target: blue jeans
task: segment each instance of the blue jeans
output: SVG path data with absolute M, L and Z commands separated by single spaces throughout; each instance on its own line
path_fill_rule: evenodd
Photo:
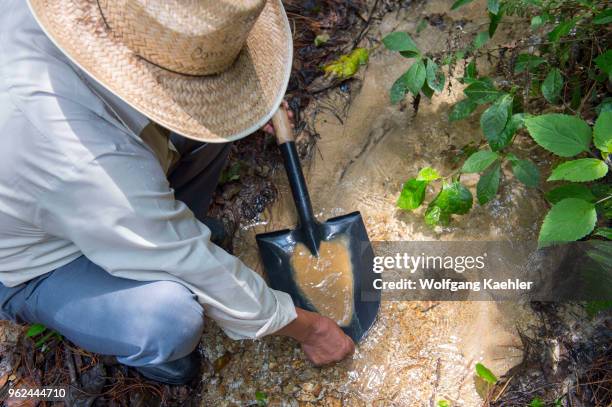
M 0 284 L 0 317 L 20 323 L 40 323 L 56 331 L 83 349 L 100 354 L 116 356 L 119 362 L 136 367 L 154 366 L 178 360 L 187 356 L 196 348 L 202 333 L 204 312 L 193 293 L 181 284 L 167 281 L 140 282 L 112 276 L 83 256 L 51 272 L 16 287 L 6 287 Z M 181 160 L 168 177 L 178 199 L 186 203 L 200 220 L 204 218 L 230 149 L 230 144 L 203 144 L 180 138 L 172 138 L 181 154 Z

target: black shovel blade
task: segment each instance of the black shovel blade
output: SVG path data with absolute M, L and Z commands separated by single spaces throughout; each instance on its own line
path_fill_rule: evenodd
M 353 314 L 351 322 L 346 326 L 342 326 L 343 331 L 356 342 L 362 339 L 374 322 L 380 305 L 380 291 L 373 288 L 373 282 L 376 277 L 372 270 L 374 254 L 363 220 L 359 212 L 356 212 L 330 219 L 319 226 L 320 241 L 327 241 L 341 237 L 347 242 L 352 264 L 353 280 Z M 319 312 L 304 294 L 296 282 L 294 272 L 291 265 L 291 257 L 298 242 L 303 242 L 300 228 L 293 230 L 285 230 L 257 235 L 256 238 L 266 273 L 269 279 L 271 288 L 290 294 L 296 306 L 315 312 Z

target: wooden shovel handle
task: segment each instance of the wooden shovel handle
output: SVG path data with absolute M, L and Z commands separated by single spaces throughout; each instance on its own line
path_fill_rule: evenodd
M 293 129 L 285 108 L 281 104 L 281 106 L 277 112 L 273 117 L 272 120 L 275 132 L 277 143 L 279 145 L 286 144 L 284 143 L 295 141 L 293 133 Z

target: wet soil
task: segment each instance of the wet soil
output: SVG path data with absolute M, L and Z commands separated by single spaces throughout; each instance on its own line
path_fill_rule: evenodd
M 421 210 L 411 213 L 398 210 L 395 203 L 403 182 L 415 175 L 421 167 L 433 166 L 446 176 L 457 169 L 466 146 L 482 142 L 477 119 L 449 123 L 447 117 L 451 106 L 461 97 L 461 85 L 453 79 L 451 86 L 431 101 L 422 100 L 415 115 L 412 100 L 391 107 L 387 92 L 396 78 L 406 70 L 411 62 L 380 48 L 380 38 L 394 30 L 408 30 L 423 50 L 434 52 L 461 45 L 465 34 L 485 25 L 484 0 L 476 1 L 450 13 L 451 0 L 413 1 L 367 0 L 348 13 L 345 8 L 340 14 L 332 7 L 317 9 L 316 2 L 293 2 L 288 9 L 297 30 L 298 53 L 290 93 L 290 105 L 298 115 L 299 145 L 314 206 L 321 220 L 359 209 L 363 215 L 371 240 L 534 240 L 546 206 L 540 192 L 510 181 L 506 167 L 499 196 L 485 206 L 476 205 L 468 215 L 454 218 L 450 227 L 430 228 L 423 223 Z M 474 377 L 474 364 L 481 361 L 498 376 L 516 377 L 506 389 L 510 402 L 495 405 L 521 405 L 534 392 L 532 382 L 543 388 L 555 378 L 511 369 L 527 359 L 529 368 L 539 372 L 550 360 L 532 356 L 550 354 L 556 337 L 585 344 L 592 340 L 592 329 L 576 328 L 575 317 L 557 332 L 546 331 L 546 347 L 526 347 L 526 337 L 542 337 L 541 327 L 549 325 L 544 316 L 529 306 L 512 303 L 472 302 L 384 302 L 374 327 L 351 358 L 333 367 L 315 368 L 307 361 L 295 341 L 273 336 L 259 341 L 230 341 L 210 320 L 200 345 L 206 361 L 200 388 L 170 392 L 166 387 L 146 387 L 129 371 L 112 373 L 116 391 L 164 395 L 171 405 L 199 402 L 193 391 L 200 393 L 202 406 L 248 406 L 260 404 L 291 406 L 434 406 L 443 398 L 455 406 L 481 406 L 485 392 Z M 258 272 L 262 272 L 254 238 L 255 234 L 289 227 L 295 223 L 295 215 L 288 187 L 273 140 L 261 134 L 237 143 L 210 215 L 221 217 L 234 234 L 232 251 Z M 319 63 L 356 45 L 373 49 L 369 65 L 355 78 L 341 84 L 320 76 Z M 0 327 L 0 381 L 21 363 L 10 357 L 13 349 L 20 349 L 21 330 L 12 326 Z M 541 155 L 524 134 L 517 139 L 515 154 L 533 158 L 545 175 L 550 165 L 547 155 Z M 339 20 L 343 29 L 334 31 L 328 48 L 316 49 L 311 46 L 315 35 L 331 30 Z M 520 27 L 502 23 L 496 38 L 500 42 L 520 35 Z M 62 344 L 55 362 L 59 376 L 67 377 Z M 148 405 L 142 399 L 120 396 L 129 405 Z M 99 362 L 85 354 L 85 372 Z M 466 176 L 463 181 L 473 190 L 478 179 Z M 459 77 L 463 66 L 456 66 L 454 74 Z M 599 350 L 591 355 L 594 361 L 603 353 Z M 28 353 L 42 355 L 33 351 L 31 342 Z M 125 372 L 126 382 L 118 380 Z M 486 59 L 480 69 L 487 69 Z
M 201 343 L 211 361 L 224 358 L 223 368 L 211 371 L 204 384 L 202 405 L 247 405 L 255 402 L 255 392 L 265 393 L 272 405 L 389 405 L 400 406 L 433 405 L 443 398 L 458 406 L 477 406 L 483 401 L 473 374 L 475 363 L 482 362 L 499 375 L 519 363 L 523 356 L 517 326 L 527 326 L 535 320 L 531 309 L 520 305 L 488 302 L 456 303 L 387 302 L 382 304 L 380 315 L 372 330 L 351 359 L 335 367 L 316 369 L 308 363 L 295 343 L 284 339 L 270 338 L 255 342 L 231 342 L 216 333 L 208 333 Z M 398 106 L 390 106 L 387 92 L 393 83 L 410 65 L 407 60 L 378 47 L 372 53 L 368 68 L 346 87 L 331 91 L 309 107 L 303 114 L 311 119 L 310 127 L 319 137 L 313 152 L 303 160 L 315 210 L 321 220 L 356 210 L 361 211 L 372 240 L 534 240 L 546 206 L 540 192 L 503 181 L 500 195 L 485 207 L 477 206 L 470 214 L 455 218 L 450 227 L 432 229 L 424 224 L 421 212 L 409 213 L 398 210 L 395 205 L 402 183 L 426 166 L 433 166 L 446 175 L 454 171 L 459 163 L 454 159 L 465 145 L 482 142 L 477 119 L 451 123 L 447 119 L 450 107 L 461 97 L 461 86 L 457 81 L 431 101 L 422 101 L 416 115 L 409 100 Z M 449 16 L 450 1 L 434 1 L 414 4 L 387 14 L 369 30 L 364 43 L 398 29 L 414 33 L 421 19 L 430 22 L 414 39 L 425 52 L 444 48 L 448 27 L 460 26 L 463 31 L 478 26 L 482 4 L 477 3 Z M 273 175 L 278 194 L 277 200 L 254 221 L 241 223 L 234 240 L 234 252 L 256 270 L 261 271 L 254 234 L 287 228 L 295 223 L 293 204 L 282 169 L 277 167 Z M 517 142 L 517 155 L 530 155 L 542 168 L 547 164 L 545 158 L 534 156 L 530 141 L 525 137 Z M 478 179 L 467 177 L 463 181 L 473 189 Z

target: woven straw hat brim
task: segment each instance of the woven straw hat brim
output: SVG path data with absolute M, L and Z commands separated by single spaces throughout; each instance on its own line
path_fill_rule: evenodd
M 106 25 L 100 13 L 96 0 L 28 0 L 31 11 L 46 34 L 74 63 L 127 103 L 155 122 L 188 138 L 204 142 L 221 143 L 238 140 L 254 132 L 268 122 L 280 105 L 288 84 L 293 57 L 292 38 L 288 20 L 280 0 L 269 0 L 250 33 L 245 47 L 233 65 L 225 72 L 215 75 L 198 77 L 178 74 L 165 70 L 142 59 L 115 38 Z

